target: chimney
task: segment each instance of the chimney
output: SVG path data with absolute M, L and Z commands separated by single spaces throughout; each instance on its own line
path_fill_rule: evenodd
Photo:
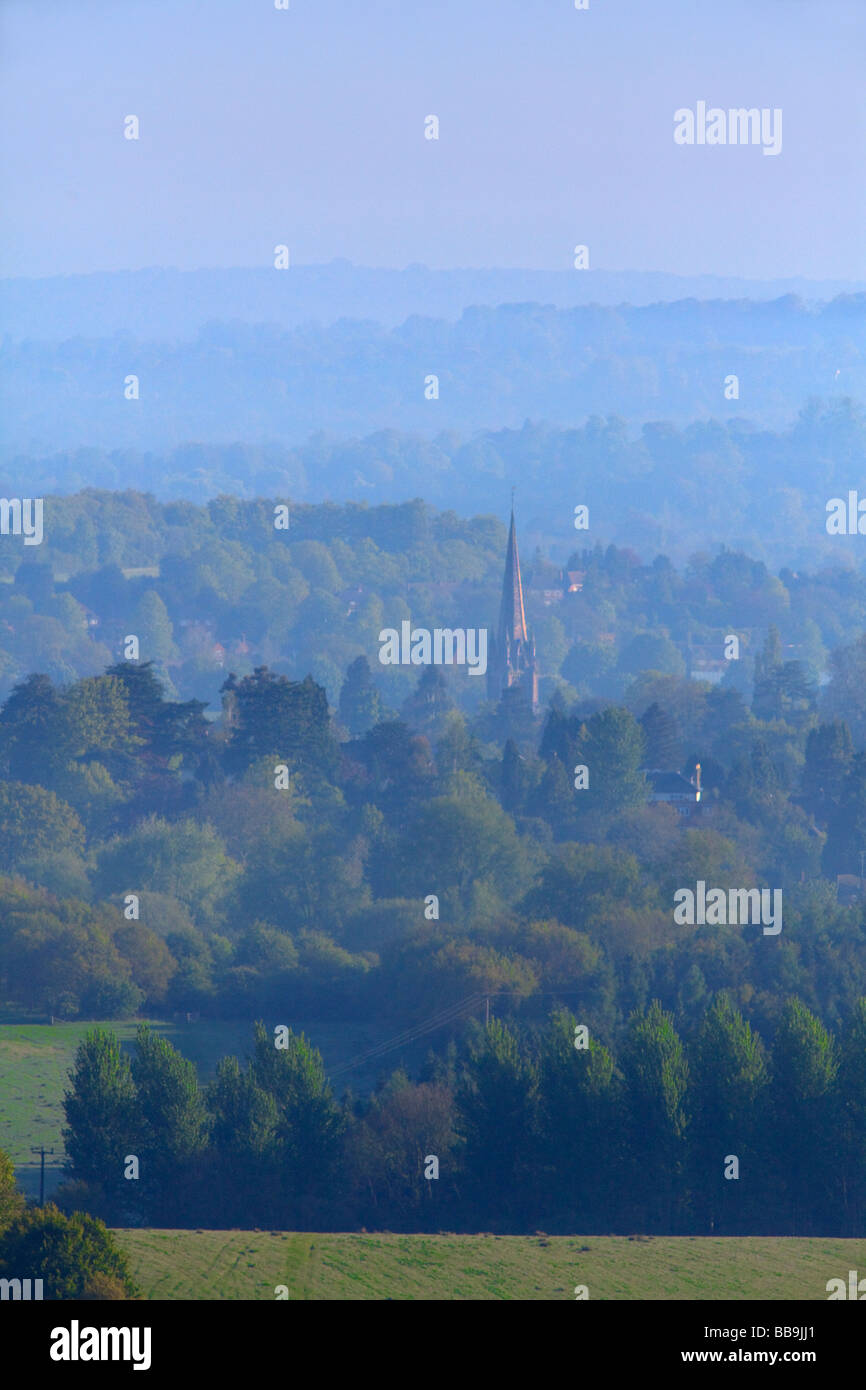
M 697 792 L 696 800 L 700 802 L 701 796 L 701 765 L 698 761 L 695 766 L 695 784 Z

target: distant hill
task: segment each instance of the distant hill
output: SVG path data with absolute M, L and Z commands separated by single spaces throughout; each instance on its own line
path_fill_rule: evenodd
M 47 341 L 77 337 L 96 338 L 118 334 L 155 339 L 193 338 L 203 324 L 215 319 L 274 324 L 287 329 L 311 321 L 327 326 L 341 318 L 372 319 L 390 329 L 414 314 L 456 320 L 467 306 L 533 302 L 565 308 L 581 305 L 644 305 L 689 298 L 770 300 L 792 293 L 813 302 L 866 290 L 866 282 L 789 280 L 758 281 L 711 276 L 678 276 L 654 272 L 594 270 L 458 269 L 436 270 L 417 264 L 401 270 L 356 266 L 344 259 L 321 265 L 299 265 L 280 272 L 270 267 L 184 271 L 159 267 L 138 271 L 0 280 L 0 335 L 21 339 Z
M 746 419 L 765 429 L 789 426 L 810 397 L 866 399 L 866 294 L 846 295 L 812 307 L 792 294 L 775 300 L 685 300 L 642 307 L 587 306 L 564 308 L 527 302 L 465 308 L 457 321 L 414 315 L 395 326 L 346 318 L 325 326 L 286 327 L 275 321 L 287 280 L 272 272 L 273 305 L 260 309 L 272 322 L 214 321 L 226 300 L 214 302 L 213 320 L 180 337 L 156 334 L 156 319 L 143 326 L 132 303 L 125 331 L 87 319 L 86 335 L 46 342 L 37 336 L 45 315 L 34 305 L 34 340 L 7 339 L 0 352 L 0 411 L 3 421 L 0 461 L 86 447 L 156 451 L 194 445 L 301 445 L 320 432 L 343 438 L 399 429 L 431 438 L 445 431 L 517 429 L 529 418 L 562 427 L 582 425 L 591 415 L 615 414 L 638 428 L 647 420 Z M 190 317 L 206 312 L 202 301 Z
M 866 443 L 866 413 L 849 399 L 807 405 L 789 428 L 770 432 L 739 416 L 688 422 L 683 428 L 662 420 L 631 430 L 621 419 L 592 417 L 580 428 L 565 429 L 526 421 L 519 427 L 466 435 L 444 431 L 432 439 L 390 428 L 349 440 L 319 435 L 302 446 L 196 443 L 173 449 L 74 449 L 39 458 L 21 454 L 0 465 L 0 496 L 46 496 L 45 544 L 38 554 L 65 574 L 81 569 L 83 537 L 131 525 L 125 518 L 110 522 L 106 496 L 88 492 L 79 504 L 54 503 L 50 497 L 92 489 L 147 492 L 164 502 L 183 499 L 203 504 L 219 496 L 292 500 L 292 539 L 298 538 L 299 506 L 335 503 L 348 507 L 407 504 L 422 496 L 456 526 L 455 512 L 506 515 L 511 484 L 516 484 L 525 545 L 540 544 L 562 559 L 572 546 L 616 543 L 648 557 L 661 551 L 681 563 L 696 550 L 731 546 L 774 565 L 858 562 L 862 557 L 863 536 L 827 535 L 827 503 L 861 484 Z M 123 540 L 124 566 L 153 566 L 162 552 L 147 522 Z M 0 571 L 11 575 L 24 556 L 23 541 L 11 538 L 0 554 Z M 321 537 L 327 542 L 343 522 L 326 506 Z M 575 531 L 575 505 L 589 506 L 589 530 Z M 76 518 L 80 509 L 90 514 L 84 531 Z M 95 563 L 88 538 L 86 564 Z

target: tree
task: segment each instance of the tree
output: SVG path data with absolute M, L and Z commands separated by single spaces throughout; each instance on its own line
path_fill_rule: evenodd
M 57 763 L 56 737 L 60 703 L 58 693 L 47 675 L 32 674 L 13 688 L 0 713 L 0 750 L 10 778 L 16 781 L 46 783 Z
M 31 1206 L 13 1220 L 0 1237 L 0 1278 L 30 1278 L 43 1279 L 43 1297 L 47 1300 L 73 1300 L 104 1296 L 106 1278 L 128 1298 L 137 1298 L 139 1292 L 130 1274 L 126 1257 L 117 1247 L 111 1234 L 103 1222 L 82 1212 L 65 1215 L 50 1201 L 41 1207 Z
M 756 718 L 769 720 L 781 717 L 781 706 L 779 678 L 783 663 L 782 645 L 778 628 L 771 623 L 762 650 L 756 654 L 754 668 L 754 690 L 752 708 Z
M 829 876 L 841 873 L 856 874 L 861 872 L 861 853 L 866 847 L 866 752 L 859 752 L 853 756 L 849 769 L 842 784 L 837 806 L 830 814 L 826 841 L 822 860 L 824 872 Z
M 344 747 L 347 756 L 357 761 L 363 772 L 361 789 L 367 797 L 374 800 L 386 810 L 404 816 L 410 805 L 419 800 L 433 782 L 434 770 L 429 740 L 414 734 L 403 721 L 387 720 L 367 731 L 363 738 Z
M 17 782 L 1 782 L 0 787 L 0 862 L 8 866 L 43 850 L 83 852 L 86 834 L 84 828 L 74 810 L 51 791 Z
M 128 755 L 135 751 L 137 741 L 132 733 L 129 707 L 125 684 L 114 674 L 81 679 L 63 691 L 59 700 L 58 717 L 60 749 L 67 758 L 76 760 L 96 756 L 105 762 L 117 755 Z
M 272 1183 L 278 1159 L 279 1110 L 273 1096 L 258 1084 L 252 1069 L 242 1070 L 237 1058 L 230 1056 L 220 1060 L 215 1079 L 208 1088 L 207 1101 L 212 1118 L 211 1143 L 212 1172 L 209 1183 L 215 1216 L 221 1223 L 240 1225 L 269 1218 L 268 1187 Z
M 455 708 L 441 667 L 430 665 L 423 669 L 415 689 L 405 700 L 401 709 L 401 717 L 409 726 L 432 739 L 438 738 L 443 730 L 446 716 Z
M 620 1128 L 620 1078 L 609 1050 L 591 1034 L 586 1048 L 576 1048 L 576 1019 L 567 1011 L 557 1011 L 543 1039 L 540 1062 L 539 1102 L 540 1106 L 541 1161 L 549 1172 L 553 1216 L 569 1230 L 608 1229 L 618 1202 L 618 1188 L 621 1177 Z
M 201 1194 L 193 1191 L 196 1185 L 196 1166 L 206 1150 L 209 1119 L 193 1063 L 184 1057 L 165 1039 L 143 1024 L 136 1034 L 136 1050 L 130 1067 L 136 1090 L 136 1124 L 130 1150 L 139 1158 L 142 1190 L 155 1217 L 190 1216 L 184 1205 L 185 1196 L 201 1201 Z
M 853 748 L 850 730 L 843 721 L 834 720 L 830 723 L 823 723 L 810 731 L 807 738 L 802 783 L 804 800 L 815 817 L 825 824 L 834 807 L 840 802 L 845 778 L 850 768 L 853 755 Z
M 846 722 L 850 729 L 855 745 L 862 748 L 866 739 L 866 710 L 864 706 L 863 693 L 866 688 L 866 633 L 862 633 L 855 642 L 850 645 L 835 648 L 830 654 L 828 663 L 831 677 L 823 695 L 822 708 L 826 716 Z
M 124 661 L 107 668 L 106 676 L 117 678 L 123 686 L 135 733 L 149 744 L 152 740 L 157 723 L 165 701 L 162 684 L 153 669 L 153 662 L 149 660 L 141 662 Z
M 255 1027 L 251 1073 L 255 1083 L 273 1099 L 277 1110 L 276 1140 L 279 1172 L 279 1188 L 288 1204 L 288 1211 L 296 1218 L 316 1211 L 340 1167 L 344 1120 L 334 1100 L 325 1075 L 321 1054 L 309 1044 L 303 1034 L 297 1036 L 289 1029 L 285 1047 L 276 1047 L 274 1038 L 260 1021 Z
M 513 822 L 494 799 L 490 797 L 466 774 L 459 774 L 454 794 L 430 799 L 422 805 L 401 839 L 394 856 L 388 855 L 378 869 L 383 888 L 389 881 L 394 885 L 391 891 L 403 896 L 420 895 L 454 889 L 461 904 L 469 903 L 473 885 L 487 881 L 502 895 L 519 893 L 525 885 L 528 869 L 526 850 L 515 830 Z
M 0 1236 L 12 1221 L 24 1210 L 24 1198 L 17 1188 L 14 1165 L 10 1156 L 4 1150 L 0 1150 Z
M 530 917 L 538 919 L 550 918 L 571 926 L 581 927 L 591 918 L 596 908 L 605 909 L 613 903 L 627 902 L 638 907 L 643 905 L 644 896 L 640 866 L 635 856 L 607 846 L 569 844 L 558 848 L 554 856 L 544 865 L 537 885 L 530 890 L 521 907 Z
M 631 1165 L 632 1186 L 638 1210 L 649 1227 L 668 1232 L 674 1230 L 681 1200 L 681 1180 L 684 1166 L 687 1119 L 685 1110 L 688 1082 L 688 1063 L 671 1014 L 665 1012 L 658 1000 L 654 1000 L 646 1013 L 633 1013 L 621 1059 L 626 1088 L 627 1128 Z
M 677 676 L 684 676 L 686 671 L 686 662 L 681 652 L 664 632 L 638 632 L 626 644 L 619 657 L 619 669 L 626 675 L 637 675 L 646 671 L 654 671 Z
M 584 793 L 575 791 L 573 771 L 563 766 L 558 756 L 554 754 L 548 762 L 540 781 L 528 799 L 527 809 L 530 814 L 546 821 L 551 827 L 557 840 L 573 840 L 577 821 L 575 804 Z
M 843 1176 L 842 1191 L 851 1235 L 861 1232 L 866 1214 L 866 996 L 857 1000 L 843 1033 L 838 1081 L 839 1119 L 842 1138 Z
M 650 769 L 673 770 L 680 768 L 682 755 L 680 735 L 676 722 L 671 715 L 656 702 L 652 702 L 639 720 L 644 737 L 646 766 Z
M 261 666 L 238 682 L 232 675 L 222 688 L 229 698 L 230 721 L 229 764 L 242 769 L 258 758 L 271 756 L 326 776 L 335 766 L 336 744 L 331 730 L 326 692 L 308 676 L 302 682 L 293 682 Z
M 148 653 L 150 661 L 166 664 L 177 659 L 177 650 L 174 643 L 172 622 L 164 601 L 154 589 L 148 589 L 142 595 L 133 611 L 130 630 L 139 637 L 141 651 Z
M 534 1173 L 537 1160 L 539 1081 L 536 1065 L 522 1055 L 516 1036 L 503 1024 L 494 1018 L 471 1050 L 468 1064 L 457 1091 L 457 1129 L 464 1142 L 464 1164 L 474 1205 L 496 1222 L 520 1220 L 535 1208 Z
M 64 1110 L 67 1126 L 63 1132 L 67 1168 L 73 1178 L 102 1190 L 110 1200 L 116 1200 L 125 1185 L 123 1174 L 125 1161 L 135 1129 L 135 1109 L 136 1097 L 129 1062 L 113 1033 L 97 1028 L 89 1031 L 79 1045 L 70 1077 L 71 1087 L 64 1092 Z
M 339 698 L 339 720 L 357 738 L 384 718 L 382 699 L 373 683 L 369 662 L 364 655 L 358 657 L 349 665 Z
M 829 1198 L 834 1179 L 837 1145 L 834 1130 L 834 1091 L 839 1063 L 835 1040 L 799 999 L 791 998 L 784 1007 L 772 1051 L 772 1103 L 775 1166 L 786 1198 L 792 1234 L 821 1231 L 830 1207 Z
M 589 769 L 589 788 L 580 794 L 587 799 L 578 803 L 581 812 L 592 820 L 642 804 L 647 800 L 648 788 L 642 769 L 645 764 L 644 737 L 640 726 L 627 709 L 611 707 L 593 716 L 587 721 L 578 743 L 576 761 Z
M 453 1095 L 445 1085 L 433 1083 L 413 1084 L 404 1073 L 395 1073 L 381 1091 L 373 1096 L 364 1115 L 351 1134 L 349 1160 L 357 1200 L 363 1203 L 370 1225 L 416 1229 L 432 1223 L 441 1224 L 443 1208 L 448 1209 L 454 1196 L 457 1162 Z M 439 1160 L 438 1179 L 425 1179 L 425 1162 L 431 1154 Z
M 127 834 L 112 839 L 99 851 L 97 861 L 97 884 L 104 895 L 118 895 L 139 889 L 173 896 L 189 907 L 194 916 L 211 915 L 225 895 L 239 868 L 227 856 L 222 843 L 212 826 L 187 819 L 171 823 L 157 816 L 149 816 Z
M 504 746 L 500 771 L 500 794 L 503 807 L 506 811 L 513 815 L 517 812 L 522 804 L 524 793 L 524 774 L 521 764 L 522 760 L 515 741 L 509 737 Z
M 746 1215 L 757 1216 L 761 1208 L 763 1154 L 759 1144 L 759 1104 L 765 1097 L 768 1075 L 762 1043 L 725 994 L 720 994 L 706 1012 L 691 1054 L 692 1095 L 691 1150 L 694 1189 L 710 1231 L 717 1230 L 724 1218 L 727 1230 L 744 1230 Z M 724 1178 L 724 1159 L 735 1154 L 741 1166 L 738 1180 Z

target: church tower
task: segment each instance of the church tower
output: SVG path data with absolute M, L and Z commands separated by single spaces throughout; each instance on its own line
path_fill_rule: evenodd
M 488 697 L 498 702 L 507 690 L 517 687 L 516 693 L 536 711 L 538 703 L 538 676 L 534 638 L 530 636 L 526 623 L 523 593 L 513 507 L 512 507 L 498 624 L 490 644 L 491 649 L 488 662 Z

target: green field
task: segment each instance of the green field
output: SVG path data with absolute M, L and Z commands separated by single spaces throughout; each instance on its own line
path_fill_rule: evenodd
M 125 1047 L 131 1047 L 139 1021 L 122 1022 L 114 1020 L 104 1023 L 82 1022 L 0 1025 L 0 1148 L 11 1154 L 20 1186 L 30 1196 L 38 1193 L 39 1159 L 31 1153 L 31 1146 L 40 1145 L 56 1150 L 54 1158 L 46 1157 L 46 1191 L 49 1195 L 62 1179 L 63 1094 L 78 1044 L 88 1030 L 98 1026 L 114 1032 Z M 151 1021 L 151 1025 L 196 1064 L 200 1081 L 211 1080 L 220 1057 L 232 1053 L 244 1058 L 251 1045 L 253 1021 L 201 1021 L 192 1023 Z M 305 1031 L 322 1053 L 327 1065 L 336 1065 L 360 1053 L 380 1038 L 368 1028 L 352 1024 L 299 1022 L 287 1019 L 296 1032 Z M 372 1084 L 372 1075 L 361 1068 L 344 1079 L 360 1092 Z
M 771 1238 L 551 1237 L 290 1233 L 247 1231 L 122 1230 L 114 1233 L 129 1256 L 134 1276 L 148 1299 L 187 1300 L 274 1299 L 276 1285 L 287 1285 L 291 1300 L 573 1300 L 575 1285 L 587 1285 L 590 1300 L 827 1300 L 826 1283 L 831 1277 L 847 1278 L 849 1269 L 866 1270 L 866 1240 Z

